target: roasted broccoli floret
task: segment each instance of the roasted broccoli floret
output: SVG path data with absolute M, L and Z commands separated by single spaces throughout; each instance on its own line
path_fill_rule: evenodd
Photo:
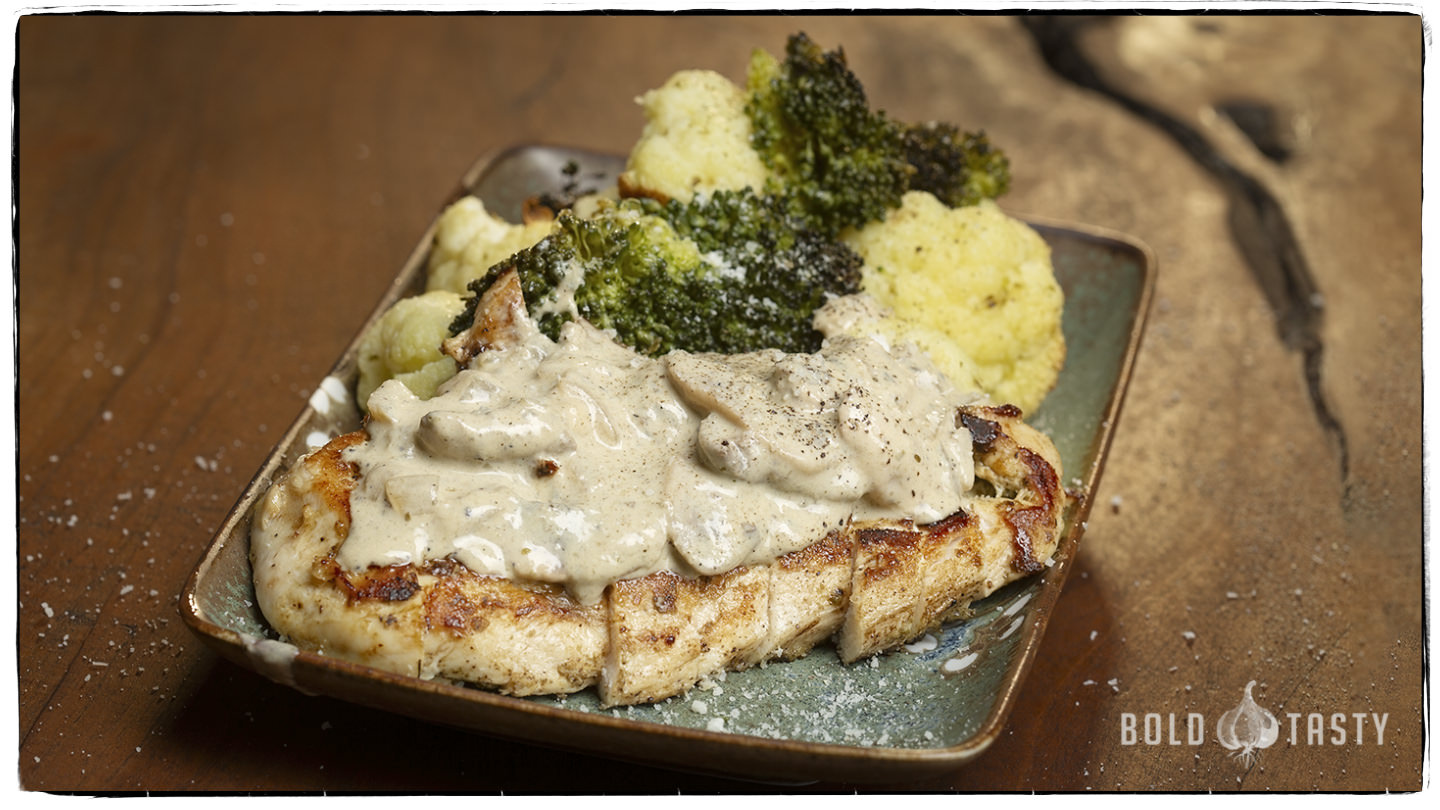
M 781 198 L 760 197 L 748 191 L 699 197 L 687 203 L 627 200 L 587 220 L 562 212 L 554 234 L 492 268 L 468 288 L 474 295 L 451 329 L 456 334 L 470 325 L 479 296 L 509 267 L 517 269 L 527 308 L 545 334 L 557 339 L 562 324 L 576 314 L 600 328 L 613 330 L 620 342 L 653 357 L 675 349 L 732 353 L 770 348 L 793 352 L 818 350 L 821 336 L 811 326 L 812 315 L 829 294 L 848 294 L 859 290 L 861 261 L 849 247 L 809 231 L 797 230 Z M 572 311 L 561 297 L 567 283 L 574 286 Z
M 888 118 L 883 111 L 871 110 L 861 83 L 848 68 L 843 50 L 825 52 L 802 32 L 789 38 L 783 62 L 759 49 L 750 60 L 747 83 L 751 97 L 746 109 L 751 121 L 752 145 L 773 174 L 768 192 L 788 195 L 794 211 L 811 227 L 831 235 L 884 218 L 910 189 L 929 191 L 952 207 L 976 204 L 981 199 L 997 197 L 1009 188 L 1008 162 L 1003 153 L 991 146 L 983 133 L 964 133 L 950 124 L 905 125 Z
M 869 106 L 862 84 L 848 68 L 842 50 L 825 52 L 802 32 L 789 38 L 783 63 L 764 50 L 756 50 L 750 62 L 746 81 L 752 98 L 746 108 L 752 123 L 752 143 L 799 214 L 815 229 L 831 234 L 881 218 L 899 204 L 914 170 L 905 158 L 903 127 Z
M 786 196 L 761 196 L 747 189 L 739 191 L 719 191 L 681 203 L 673 200 L 663 205 L 648 200 L 644 205 L 670 223 L 680 235 L 694 242 L 701 254 L 718 268 L 721 278 L 712 282 L 723 295 L 715 301 L 717 318 L 707 350 L 735 353 L 773 347 L 792 352 L 812 352 L 818 350 L 822 337 L 811 325 L 811 318 L 828 296 L 851 294 L 860 290 L 862 260 L 849 246 L 807 228 L 793 216 Z
M 681 239 L 663 219 L 642 213 L 639 203 L 625 203 L 588 220 L 562 211 L 551 235 L 492 267 L 486 274 L 467 286 L 474 295 L 451 328 L 454 334 L 470 325 L 479 296 L 509 267 L 517 271 L 527 308 L 543 333 L 557 339 L 562 325 L 576 313 L 600 329 L 614 329 L 620 341 L 646 354 L 660 353 L 677 342 L 677 334 L 686 334 L 699 326 L 699 315 L 688 304 L 689 293 L 697 289 L 706 268 L 693 244 Z M 567 284 L 574 285 L 573 312 L 559 296 Z
M 1010 179 L 1008 158 L 1001 151 L 991 146 L 985 134 L 965 132 L 948 123 L 931 123 L 911 126 L 904 133 L 905 160 L 917 170 L 909 182 L 912 190 L 928 191 L 951 207 L 960 207 L 977 204 L 980 200 L 997 198 L 1007 191 Z

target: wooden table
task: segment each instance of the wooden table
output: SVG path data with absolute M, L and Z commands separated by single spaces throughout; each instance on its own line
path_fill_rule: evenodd
M 487 149 L 540 140 L 625 152 L 642 124 L 632 98 L 682 67 L 709 67 L 739 78 L 752 46 L 778 51 L 793 29 L 844 48 L 876 105 L 905 120 L 936 118 L 986 130 L 1011 156 L 1015 177 L 1007 208 L 1131 232 L 1153 247 L 1162 265 L 1149 329 L 1083 547 L 1006 732 L 980 760 L 934 783 L 889 785 L 896 790 L 1416 790 L 1422 785 L 1421 28 L 1419 17 L 1129 17 L 1122 20 L 977 18 L 923 19 L 551 17 L 34 16 L 21 19 L 18 32 L 17 595 L 20 784 L 41 791 L 729 792 L 775 789 L 504 743 L 290 690 L 218 659 L 177 618 L 176 596 L 231 504 L 400 266 L 464 169 Z M 1248 767 L 1216 742 L 1215 725 L 1255 680 L 1254 700 L 1281 720 L 1281 738 Z M 1145 714 L 1179 718 L 1181 744 L 1146 744 Z M 1188 714 L 1206 718 L 1205 744 L 1184 744 Z M 1381 742 L 1370 714 L 1387 717 Z

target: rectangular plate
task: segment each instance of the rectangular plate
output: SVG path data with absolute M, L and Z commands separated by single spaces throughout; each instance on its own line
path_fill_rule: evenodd
M 591 689 L 568 697 L 514 698 L 478 689 L 405 677 L 296 649 L 276 639 L 255 606 L 248 551 L 251 511 L 272 480 L 306 451 L 361 424 L 348 392 L 354 389 L 358 338 L 395 300 L 423 288 L 425 262 L 436 226 L 431 226 L 376 309 L 232 509 L 186 586 L 179 606 L 187 624 L 225 658 L 292 687 L 493 735 L 641 762 L 761 780 L 889 781 L 938 775 L 976 757 L 997 738 L 1031 662 L 1078 547 L 1136 353 L 1154 284 L 1155 261 L 1149 249 L 1131 238 L 1094 228 L 1028 220 L 1048 242 L 1065 298 L 1063 326 L 1069 354 L 1058 384 L 1029 421 L 1055 440 L 1074 499 L 1054 562 L 1043 574 L 1012 584 L 974 605 L 974 617 L 951 624 L 901 650 L 848 667 L 826 646 L 803 659 L 729 674 L 718 685 L 654 705 L 601 710 Z M 496 215 L 517 222 L 524 199 L 563 189 L 566 165 L 574 160 L 578 184 L 602 188 L 612 185 L 624 159 L 580 150 L 528 145 L 485 157 L 464 177 L 456 195 L 474 193 Z

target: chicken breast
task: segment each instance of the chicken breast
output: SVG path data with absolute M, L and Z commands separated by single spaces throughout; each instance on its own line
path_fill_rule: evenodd
M 707 676 L 776 659 L 796 659 L 833 636 L 842 660 L 850 663 L 900 645 L 964 612 L 969 603 L 1016 579 L 1040 571 L 1059 540 L 1065 503 L 1056 451 L 1047 438 L 1022 423 L 1016 408 L 975 406 L 962 409 L 956 421 L 973 435 L 977 477 L 986 482 L 986 494 L 971 493 L 960 511 L 928 526 L 899 521 L 850 524 L 774 561 L 705 577 L 666 571 L 613 583 L 597 604 L 581 604 L 559 587 L 479 575 L 451 560 L 349 571 L 335 563 L 336 551 L 349 531 L 349 497 L 357 472 L 342 454 L 366 439 L 363 431 L 342 436 L 303 459 L 262 501 L 252 531 L 252 555 L 259 606 L 276 631 L 297 646 L 404 675 L 472 683 L 514 695 L 569 693 L 594 685 L 606 706 L 647 702 L 683 693 Z

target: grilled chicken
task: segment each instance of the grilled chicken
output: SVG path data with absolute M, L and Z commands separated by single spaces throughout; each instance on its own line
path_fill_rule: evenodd
M 708 577 L 663 572 L 611 584 L 598 604 L 580 604 L 558 586 L 477 575 L 452 560 L 350 571 L 335 563 L 336 553 L 349 531 L 349 495 L 358 473 L 342 451 L 367 439 L 362 431 L 344 435 L 303 459 L 264 498 L 252 531 L 252 558 L 261 610 L 275 629 L 296 646 L 406 675 L 472 683 L 515 695 L 569 693 L 594 685 L 607 706 L 654 701 L 684 692 L 708 675 L 777 659 L 794 659 L 831 637 L 847 663 L 896 647 L 964 612 L 969 603 L 1018 578 L 1040 571 L 1057 544 L 1065 502 L 1057 453 L 1047 438 L 1021 422 L 1018 410 L 1008 407 L 963 407 L 956 418 L 973 436 L 977 476 L 991 493 L 969 495 L 960 511 L 927 526 L 904 521 L 851 523 L 769 564 L 751 566 Z

